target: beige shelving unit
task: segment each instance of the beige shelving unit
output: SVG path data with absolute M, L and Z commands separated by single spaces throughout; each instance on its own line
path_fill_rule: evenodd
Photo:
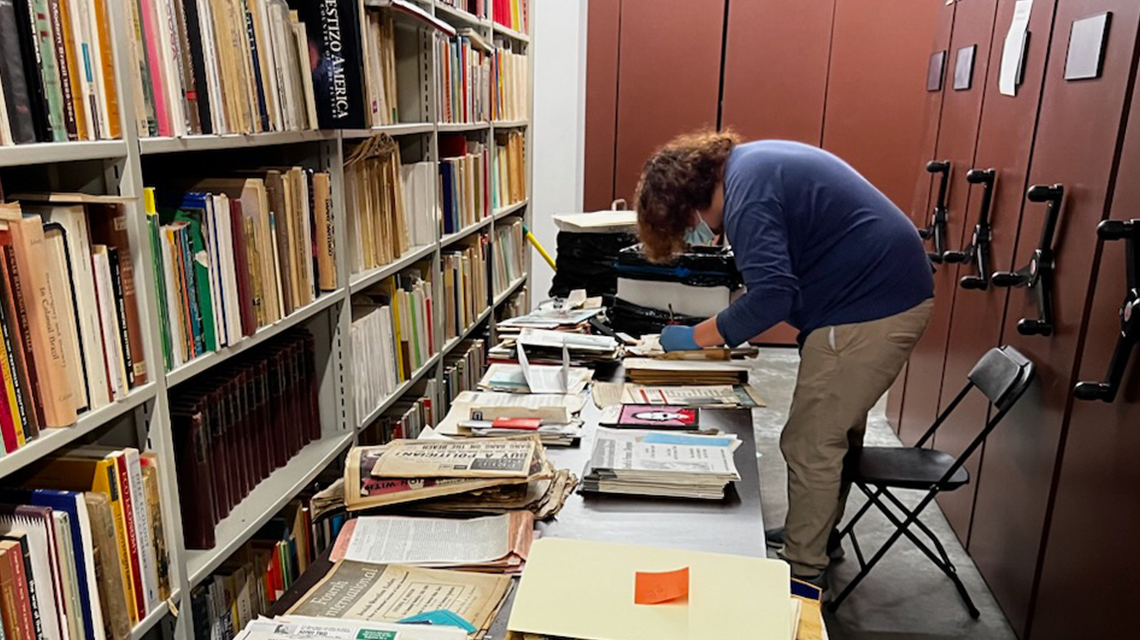
M 495 132 L 507 129 L 526 130 L 527 194 L 533 193 L 530 119 L 500 123 L 449 124 L 436 122 L 435 76 L 439 71 L 434 44 L 442 36 L 436 29 L 403 14 L 397 14 L 403 52 L 398 62 L 401 123 L 367 130 L 315 131 L 174 138 L 139 138 L 133 126 L 125 126 L 122 141 L 53 143 L 0 147 L 0 179 L 12 191 L 50 190 L 122 195 L 135 198 L 130 218 L 131 255 L 136 266 L 150 380 L 116 403 L 81 415 L 75 426 L 45 431 L 24 448 L 0 458 L 0 483 L 18 483 L 21 471 L 72 443 L 95 442 L 155 451 L 160 459 L 162 501 L 173 592 L 168 604 L 139 622 L 131 639 L 156 636 L 189 640 L 194 637 L 189 594 L 324 469 L 342 457 L 364 428 L 424 379 L 442 375 L 444 359 L 465 338 L 485 332 L 492 336 L 496 308 L 526 289 L 527 274 L 502 291 L 493 291 L 493 271 L 488 276 L 489 300 L 475 323 L 450 340 L 442 340 L 442 317 L 438 313 L 435 332 L 438 351 L 406 382 L 365 416 L 355 416 L 350 345 L 351 295 L 417 263 L 430 263 L 433 275 L 439 276 L 441 250 L 483 232 L 494 242 L 496 227 L 518 218 L 530 225 L 529 200 L 498 209 L 477 224 L 408 251 L 400 260 L 366 273 L 350 274 L 347 254 L 349 245 L 343 167 L 346 149 L 375 133 L 386 132 L 425 160 L 438 163 L 438 135 L 459 132 L 485 141 L 493 157 Z M 283 164 L 299 165 L 331 172 L 336 222 L 337 270 L 340 287 L 234 345 L 207 354 L 164 374 L 151 258 L 142 199 L 143 189 L 176 175 L 213 177 L 234 169 Z M 217 546 L 207 550 L 185 549 L 169 405 L 181 386 L 293 327 L 305 327 L 314 335 L 320 390 L 321 436 L 257 486 L 217 527 Z M 415 2 L 430 14 L 458 28 L 475 28 L 484 39 L 527 52 L 531 38 L 431 0 Z M 110 3 L 118 95 L 130 96 L 130 83 L 125 81 L 129 49 L 127 22 L 121 3 Z M 134 123 L 132 100 L 119 100 L 124 123 Z M 442 300 L 441 277 L 434 277 L 436 300 Z M 497 268 L 492 244 L 491 269 Z

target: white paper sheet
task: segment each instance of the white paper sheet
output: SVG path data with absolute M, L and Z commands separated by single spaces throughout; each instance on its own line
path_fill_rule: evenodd
M 1015 4 L 1014 14 L 1004 42 L 999 79 L 999 90 L 1001 94 L 1008 96 L 1016 96 L 1018 84 L 1020 84 L 1028 35 L 1027 27 L 1031 14 L 1033 0 L 1020 0 Z

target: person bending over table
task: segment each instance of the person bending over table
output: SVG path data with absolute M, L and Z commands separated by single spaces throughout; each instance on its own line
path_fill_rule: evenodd
M 636 197 L 639 236 L 649 260 L 666 263 L 690 245 L 706 244 L 722 232 L 730 243 L 748 292 L 719 314 L 693 327 L 667 326 L 660 340 L 666 352 L 743 343 L 784 320 L 798 329 L 801 358 L 791 409 L 781 436 L 781 448 L 788 467 L 788 511 L 784 528 L 767 531 L 770 543 L 783 544 L 782 557 L 791 564 L 793 575 L 825 588 L 829 558 L 842 556 L 836 529 L 842 517 L 849 486 L 842 482 L 843 460 L 850 450 L 862 446 L 868 411 L 891 386 L 925 328 L 933 305 L 932 267 L 913 223 L 883 194 L 840 158 L 820 149 L 795 142 L 767 140 L 741 144 L 732 132 L 701 132 L 679 136 L 660 149 L 645 163 Z

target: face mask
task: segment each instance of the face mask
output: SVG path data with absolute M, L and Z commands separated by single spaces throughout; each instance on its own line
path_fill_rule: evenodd
M 688 230 L 684 239 L 691 246 L 697 246 L 706 245 L 712 242 L 715 237 L 715 235 L 703 218 L 700 218 L 696 226 Z

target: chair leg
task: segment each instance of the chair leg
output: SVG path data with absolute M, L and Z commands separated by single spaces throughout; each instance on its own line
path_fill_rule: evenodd
M 853 530 L 855 525 L 872 506 L 871 502 L 867 501 L 855 514 L 849 521 L 847 525 L 838 533 L 840 539 L 849 534 L 853 534 Z M 852 483 L 866 493 L 868 491 L 862 483 Z M 885 490 L 880 486 L 875 493 L 876 497 Z
M 862 580 L 895 542 L 904 535 L 909 539 L 952 581 L 963 600 L 971 617 L 977 619 L 980 614 L 957 574 L 956 569 L 946 554 L 945 549 L 929 529 L 918 518 L 919 514 L 933 499 L 938 491 L 931 491 L 912 512 L 891 493 L 883 488 L 873 494 L 863 486 L 859 486 L 869 498 L 868 504 L 874 504 L 896 528 L 895 532 L 879 550 L 869 563 L 863 567 L 860 572 L 836 599 L 830 604 L 829 609 L 834 613 L 843 601 Z M 939 552 L 940 558 L 908 528 L 914 523 L 933 540 Z M 894 506 L 906 515 L 906 520 L 900 520 L 890 507 L 878 499 L 882 493 Z

